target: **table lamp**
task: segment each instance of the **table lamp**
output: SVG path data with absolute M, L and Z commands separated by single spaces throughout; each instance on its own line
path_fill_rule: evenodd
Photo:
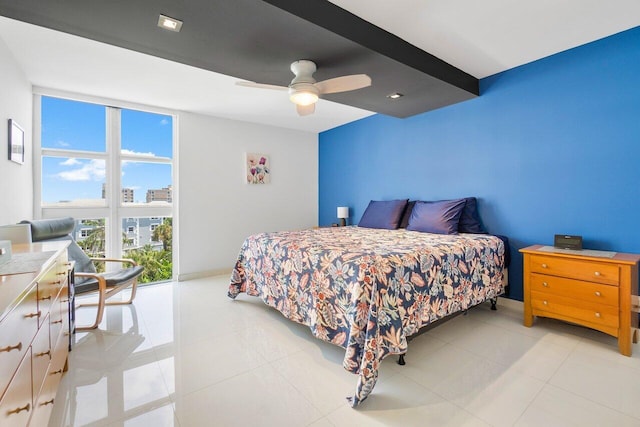
M 349 208 L 344 206 L 337 208 L 337 216 L 340 220 L 340 226 L 346 226 L 346 219 L 349 218 Z

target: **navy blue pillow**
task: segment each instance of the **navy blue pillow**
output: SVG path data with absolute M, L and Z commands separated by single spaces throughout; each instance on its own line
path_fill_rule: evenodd
M 440 234 L 457 234 L 458 230 L 459 220 L 466 202 L 465 198 L 464 199 L 450 200 L 432 202 L 424 202 L 418 201 L 414 206 L 408 223 L 407 230 L 433 233 Z
M 399 224 L 399 228 L 406 228 L 414 205 L 415 205 L 416 201 L 408 201 L 408 202 L 400 220 Z
M 482 225 L 479 218 L 477 207 L 477 201 L 475 197 L 468 197 L 464 199 L 466 201 L 459 220 L 458 232 L 463 233 L 470 233 L 487 234 Z
M 397 229 L 401 216 L 405 209 L 408 199 L 404 199 L 402 200 L 380 201 L 371 201 L 362 216 L 357 226 L 361 227 L 383 229 Z

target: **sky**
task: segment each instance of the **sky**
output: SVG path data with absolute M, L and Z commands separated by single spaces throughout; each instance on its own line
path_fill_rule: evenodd
M 105 153 L 106 148 L 106 110 L 105 106 L 42 96 L 42 147 L 99 152 Z M 51 203 L 81 199 L 102 199 L 102 185 L 105 181 L 104 161 L 99 159 L 45 157 L 43 161 L 42 176 L 42 198 L 44 203 Z M 122 153 L 136 153 L 172 158 L 172 116 L 122 109 L 121 114 L 122 132 L 121 130 Z M 171 184 L 171 166 L 167 164 L 136 162 L 123 162 L 121 174 L 122 185 L 126 188 L 134 188 L 134 201 L 145 202 L 147 189 L 161 189 Z

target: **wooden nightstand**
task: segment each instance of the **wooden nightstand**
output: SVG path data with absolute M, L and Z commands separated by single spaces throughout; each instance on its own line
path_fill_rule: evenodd
M 638 265 L 640 261 L 640 254 L 617 253 L 611 257 L 576 254 L 571 251 L 549 251 L 547 246 L 535 245 L 519 250 L 524 256 L 524 325 L 528 327 L 532 326 L 534 316 L 554 318 L 585 326 L 608 334 L 618 338 L 619 351 L 624 355 L 632 356 L 631 342 L 637 342 L 637 335 L 632 329 L 638 327 L 638 314 L 632 313 L 631 297 L 638 294 Z

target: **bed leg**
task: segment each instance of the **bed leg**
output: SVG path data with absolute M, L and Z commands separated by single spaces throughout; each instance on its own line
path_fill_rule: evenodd
M 401 354 L 400 353 L 399 358 L 397 363 L 402 366 L 404 366 L 406 363 L 404 357 L 405 354 Z
M 497 298 L 492 298 L 490 299 L 491 305 L 491 310 L 497 310 L 497 305 L 496 307 L 497 302 Z

